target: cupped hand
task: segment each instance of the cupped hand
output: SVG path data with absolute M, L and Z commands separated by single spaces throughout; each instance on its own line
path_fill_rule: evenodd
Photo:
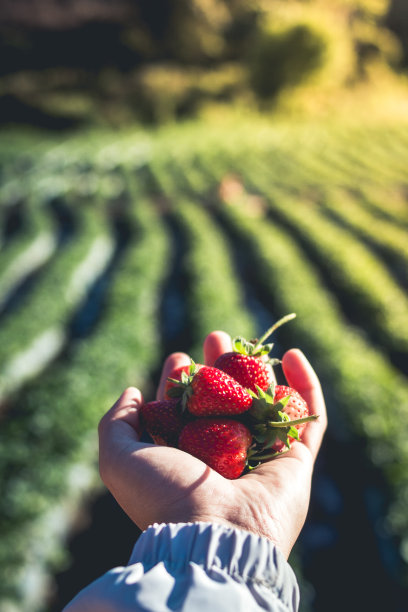
M 290 349 L 282 358 L 282 367 L 289 385 L 299 391 L 309 405 L 310 414 L 319 414 L 319 419 L 307 424 L 300 442 L 293 442 L 288 452 L 264 463 L 253 471 L 235 480 L 228 480 L 191 455 L 174 448 L 140 442 L 139 411 L 143 401 L 140 391 L 129 387 L 102 419 L 99 428 L 99 459 L 101 478 L 129 517 L 142 529 L 154 523 L 185 522 L 202 521 L 220 523 L 243 529 L 272 540 L 287 558 L 301 530 L 308 510 L 313 467 L 327 424 L 325 404 L 319 380 L 303 353 L 297 349 Z M 231 339 L 226 333 L 217 331 L 208 335 L 204 343 L 204 358 L 206 365 L 213 365 L 218 356 L 231 349 Z M 156 397 L 162 398 L 167 377 L 174 368 L 191 362 L 185 353 L 174 353 L 166 359 Z

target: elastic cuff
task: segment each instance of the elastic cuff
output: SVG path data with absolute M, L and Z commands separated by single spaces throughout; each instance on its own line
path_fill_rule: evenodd
M 133 550 L 129 564 L 141 562 L 146 571 L 161 561 L 173 568 L 182 571 L 184 567 L 192 563 L 200 566 L 210 574 L 214 569 L 223 571 L 233 578 L 246 583 L 255 583 L 272 590 L 285 606 L 291 610 L 297 610 L 299 598 L 298 585 L 293 571 L 281 553 L 271 541 L 248 532 L 219 524 L 197 522 L 197 523 L 155 524 L 147 529 L 139 538 Z

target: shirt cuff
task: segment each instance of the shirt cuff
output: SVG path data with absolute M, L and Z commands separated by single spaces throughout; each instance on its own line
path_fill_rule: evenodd
M 271 541 L 242 530 L 218 524 L 199 522 L 196 523 L 156 524 L 144 531 L 136 543 L 127 566 L 114 568 L 87 587 L 65 608 L 64 612 L 154 612 L 198 612 L 204 610 L 211 610 L 219 612 L 296 612 L 299 604 L 299 591 L 295 575 L 283 556 Z
M 129 565 L 142 563 L 145 573 L 162 561 L 171 571 L 182 572 L 192 564 L 201 567 L 208 576 L 217 579 L 222 574 L 226 574 L 235 581 L 246 584 L 254 596 L 267 589 L 282 605 L 282 609 L 297 611 L 299 604 L 299 590 L 295 574 L 281 552 L 270 540 L 240 529 L 213 523 L 198 522 L 196 523 L 154 524 L 142 533 L 135 545 L 129 561 Z M 276 609 L 267 607 L 264 609 Z

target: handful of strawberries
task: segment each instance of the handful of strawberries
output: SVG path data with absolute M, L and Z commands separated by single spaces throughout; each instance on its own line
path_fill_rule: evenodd
M 251 469 L 290 448 L 291 440 L 299 440 L 307 422 L 317 419 L 317 415 L 310 415 L 307 403 L 296 390 L 284 385 L 276 385 L 272 367 L 280 361 L 267 358 L 273 344 L 262 344 L 279 326 L 295 317 L 293 313 L 276 322 L 259 340 L 249 342 L 239 336 L 233 340 L 233 351 L 220 355 L 213 367 L 196 364 L 192 361 L 190 366 L 182 366 L 173 371 L 166 384 L 165 399 L 146 403 L 141 410 L 142 424 L 156 444 L 176 447 L 198 458 L 229 480 L 237 478 L 247 469 Z

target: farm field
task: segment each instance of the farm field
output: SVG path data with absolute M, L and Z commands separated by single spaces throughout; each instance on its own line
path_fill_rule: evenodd
M 207 123 L 198 121 L 149 131 L 88 132 L 59 139 L 7 132 L 0 146 L 0 607 L 4 611 L 54 612 L 93 577 L 93 566 L 102 571 L 127 560 L 136 532 L 126 525 L 116 538 L 114 521 L 108 529 L 123 558 L 104 558 L 105 567 L 80 546 L 90 542 L 82 516 L 92 516 L 101 527 L 90 528 L 94 542 L 104 537 L 103 490 L 97 474 L 97 422 L 126 386 L 136 385 L 152 396 L 163 358 L 172 350 L 183 350 L 200 362 L 202 340 L 213 328 L 253 338 L 290 311 L 298 317 L 275 335 L 274 357 L 293 345 L 305 351 L 321 379 L 329 414 L 329 429 L 317 466 L 308 521 L 291 558 L 301 579 L 302 612 L 341 611 L 353 600 L 353 609 L 403 611 L 408 591 L 408 185 L 408 123 L 314 122 L 267 121 L 256 116 L 244 120 Z M 80 583 L 67 587 L 76 567 L 85 566 Z

